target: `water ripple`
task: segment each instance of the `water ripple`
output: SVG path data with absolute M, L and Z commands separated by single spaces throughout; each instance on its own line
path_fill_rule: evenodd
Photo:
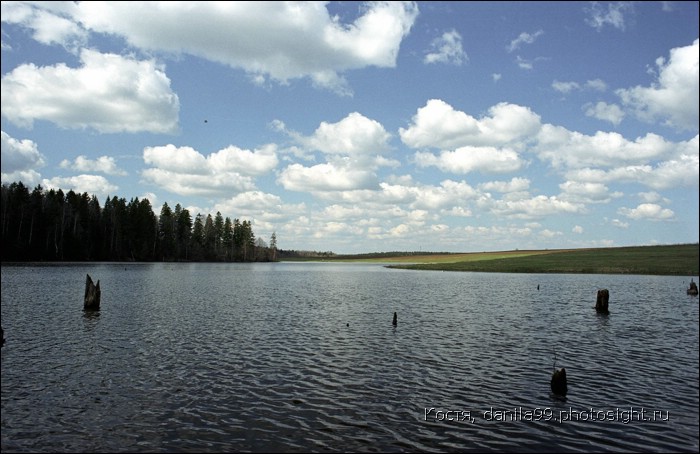
M 486 451 L 554 452 L 627 451 L 698 452 L 698 302 L 680 292 L 687 278 L 638 276 L 514 275 L 396 271 L 372 265 L 299 264 L 85 264 L 65 266 L 2 266 L 2 315 L 8 343 L 2 350 L 2 450 L 18 452 L 86 451 L 95 452 L 222 452 L 227 451 L 283 452 Z M 103 307 L 98 315 L 81 312 L 81 281 L 88 272 L 103 283 Z M 553 366 L 567 368 L 569 392 L 565 399 L 550 394 L 549 381 Z M 598 316 L 593 309 L 597 288 L 611 289 L 611 314 Z M 43 282 L 42 287 L 21 285 L 29 279 Z M 390 324 L 394 312 L 398 312 L 398 326 Z

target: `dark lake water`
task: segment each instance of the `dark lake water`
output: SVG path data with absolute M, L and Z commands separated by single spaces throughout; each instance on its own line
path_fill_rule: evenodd
M 2 324 L 7 342 L 2 349 L 1 451 L 5 452 L 103 452 L 360 451 L 679 452 L 698 452 L 699 402 L 699 298 L 685 295 L 691 277 L 465 273 L 394 270 L 372 264 L 276 263 L 272 264 L 122 264 L 2 265 Z M 87 273 L 102 286 L 102 307 L 97 315 L 82 312 L 85 278 Z M 549 389 L 556 354 L 556 365 L 567 369 L 568 393 L 565 399 L 554 396 Z M 598 288 L 610 290 L 610 315 L 598 315 L 593 308 Z M 394 312 L 398 314 L 398 326 L 391 326 Z

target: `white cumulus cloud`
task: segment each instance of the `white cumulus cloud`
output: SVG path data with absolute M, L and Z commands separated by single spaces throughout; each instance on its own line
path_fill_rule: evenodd
M 649 203 L 643 203 L 634 208 L 629 208 L 623 207 L 618 209 L 618 213 L 632 219 L 639 220 L 650 220 L 655 221 L 672 219 L 675 215 L 672 210 L 664 208 L 657 204 Z
M 78 129 L 91 128 L 103 133 L 136 132 L 172 133 L 176 131 L 179 111 L 179 99 L 171 90 L 170 81 L 161 67 L 151 60 L 138 61 L 132 58 L 85 49 L 80 54 L 82 66 L 78 68 L 71 68 L 63 64 L 41 67 L 31 64 L 23 64 L 2 76 L 2 115 L 16 125 L 30 129 L 35 120 L 47 120 L 67 129 Z
M 452 30 L 444 33 L 441 37 L 435 39 L 431 44 L 431 52 L 427 53 L 424 59 L 424 63 L 428 64 L 433 63 L 442 63 L 451 64 L 459 66 L 464 62 L 468 61 L 468 57 L 462 47 L 462 37 L 456 30 Z
M 31 140 L 27 139 L 18 140 L 12 137 L 4 131 L 1 132 L 0 153 L 1 157 L 0 162 L 1 170 L 0 179 L 4 183 L 22 182 L 25 186 L 32 187 L 40 182 L 41 176 L 37 169 L 45 165 L 45 156 L 39 152 L 37 144 Z
M 658 79 L 648 87 L 638 86 L 627 89 L 622 89 L 615 91 L 625 106 L 641 119 L 648 121 L 663 119 L 667 125 L 681 130 L 698 131 L 699 113 L 699 42 L 697 38 L 691 45 L 672 49 L 668 62 L 663 58 L 657 59 Z
M 71 169 L 83 172 L 91 172 L 95 171 L 105 173 L 111 175 L 116 175 L 123 176 L 127 174 L 126 172 L 118 167 L 114 158 L 107 156 L 101 156 L 94 160 L 90 160 L 85 155 L 79 155 L 73 162 L 66 160 L 61 161 L 60 166 L 62 168 Z
M 277 166 L 278 162 L 274 146 L 270 145 L 252 151 L 230 146 L 206 156 L 190 147 L 177 147 L 171 143 L 165 146 L 145 147 L 143 154 L 144 162 L 151 167 L 144 170 L 142 175 L 146 181 L 158 185 L 171 192 L 183 195 L 209 195 L 251 191 L 255 190 L 254 178 L 270 172 Z
M 621 123 L 625 115 L 622 109 L 617 104 L 609 104 L 601 101 L 594 104 L 588 104 L 584 106 L 586 116 L 597 118 L 597 119 L 607 121 L 617 126 Z
M 541 29 L 533 33 L 522 32 L 516 39 L 511 41 L 511 42 L 506 48 L 508 52 L 512 52 L 517 49 L 523 44 L 532 44 L 540 36 L 545 33 Z
M 343 24 L 337 16 L 331 17 L 324 2 L 96 2 L 79 3 L 74 19 L 90 31 L 121 36 L 133 46 L 143 50 L 175 54 L 188 54 L 244 70 L 259 82 L 268 79 L 287 84 L 290 79 L 310 77 L 314 84 L 344 95 L 353 93 L 342 76 L 344 71 L 372 66 L 394 68 L 401 42 L 409 33 L 418 14 L 418 6 L 413 2 L 373 2 L 360 5 L 358 16 L 351 22 Z
M 419 108 L 409 127 L 399 129 L 401 140 L 407 145 L 414 148 L 429 147 L 446 149 L 464 146 L 502 146 L 535 134 L 540 129 L 540 117 L 532 112 L 529 108 L 509 103 L 500 103 L 491 107 L 488 112 L 489 116 L 477 119 L 464 112 L 456 110 L 444 101 L 437 99 L 430 99 L 424 107 Z

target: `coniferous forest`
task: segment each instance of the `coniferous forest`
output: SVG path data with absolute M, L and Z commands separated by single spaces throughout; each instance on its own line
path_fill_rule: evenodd
M 165 202 L 156 216 L 149 199 L 107 197 L 102 207 L 95 195 L 43 188 L 39 185 L 31 191 L 21 182 L 1 185 L 0 209 L 2 242 L 0 253 L 2 261 L 264 261 L 277 261 L 276 234 L 272 234 L 269 245 L 262 239 L 256 239 L 250 221 L 225 218 L 218 211 L 215 216 L 198 214 L 193 218 L 189 211 L 178 203 L 173 209 Z

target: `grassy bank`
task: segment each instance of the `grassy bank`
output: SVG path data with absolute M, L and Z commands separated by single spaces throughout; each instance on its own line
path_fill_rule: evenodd
M 426 261 L 418 261 L 411 257 L 400 257 L 396 260 L 405 263 L 388 265 L 393 268 L 454 271 L 529 273 L 622 274 L 669 275 L 698 276 L 700 257 L 698 244 L 675 245 L 632 247 L 529 251 L 514 251 L 490 253 L 452 254 L 425 257 Z

